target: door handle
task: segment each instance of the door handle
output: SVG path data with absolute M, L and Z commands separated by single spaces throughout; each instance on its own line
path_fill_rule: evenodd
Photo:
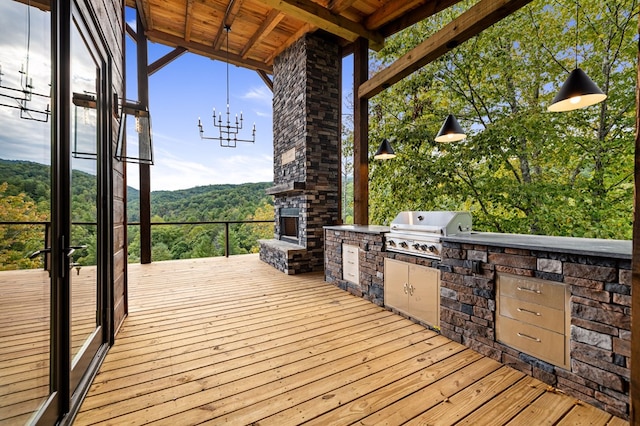
M 84 249 L 88 247 L 87 245 L 81 245 L 79 246 L 74 246 L 68 247 L 67 252 L 67 256 L 70 257 L 71 257 L 76 250 Z
M 38 250 L 32 253 L 28 256 L 29 259 L 33 259 L 38 256 L 42 254 L 50 253 L 52 248 L 48 247 L 40 250 Z

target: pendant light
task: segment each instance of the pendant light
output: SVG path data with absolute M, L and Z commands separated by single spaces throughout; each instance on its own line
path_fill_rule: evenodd
M 377 151 L 374 155 L 374 159 L 382 160 L 391 159 L 397 157 L 389 141 L 385 138 L 381 143 Z
M 576 29 L 575 60 L 576 64 L 575 68 L 571 73 L 552 102 L 548 107 L 548 111 L 555 112 L 564 112 L 587 107 L 599 103 L 608 97 L 587 75 L 587 74 L 578 67 L 578 22 L 579 4 L 576 0 L 576 22 L 575 20 Z
M 445 120 L 443 124 L 435 138 L 435 141 L 440 142 L 453 142 L 460 141 L 466 138 L 466 135 L 457 120 L 453 114 L 449 114 Z

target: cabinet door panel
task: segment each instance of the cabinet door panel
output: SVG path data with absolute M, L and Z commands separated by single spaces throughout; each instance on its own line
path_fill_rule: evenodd
M 384 284 L 385 282 L 384 291 L 385 305 L 391 307 L 408 314 L 408 265 L 405 263 L 389 259 L 385 259 L 384 275 L 385 275 Z
M 409 296 L 409 310 L 415 318 L 433 326 L 439 327 L 439 270 L 427 267 L 414 265 L 409 265 L 409 275 L 410 279 Z

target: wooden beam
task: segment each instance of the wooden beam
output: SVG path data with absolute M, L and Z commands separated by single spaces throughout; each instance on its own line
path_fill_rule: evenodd
M 368 99 L 356 95 L 361 84 L 367 81 L 368 73 L 368 45 L 367 40 L 360 38 L 354 44 L 354 122 L 354 158 L 353 162 L 354 178 L 354 224 L 361 225 L 368 225 L 369 221 L 368 201 L 369 195 L 368 180 L 369 176 L 368 159 Z
M 412 25 L 438 13 L 460 2 L 462 0 L 442 0 L 438 1 L 428 1 L 421 6 L 419 6 L 395 20 L 388 20 L 380 30 L 384 37 L 387 37 L 396 33 Z M 374 25 L 373 21 L 370 25 Z
M 147 264 L 152 262 L 151 218 L 151 204 L 150 165 L 141 163 L 139 166 L 139 205 L 140 227 L 140 264 Z M 148 74 L 147 70 L 148 62 L 148 46 L 147 39 L 142 28 L 142 15 L 138 12 L 136 13 L 137 19 L 137 79 L 138 101 L 140 106 L 148 108 L 149 104 L 149 97 Z
M 227 61 L 227 53 L 223 51 L 217 50 L 210 46 L 192 41 L 188 42 L 181 38 L 173 35 L 154 30 L 146 33 L 149 40 L 175 47 L 181 47 L 186 49 L 191 52 L 199 54 L 216 60 Z M 246 68 L 256 70 L 263 70 L 268 73 L 272 73 L 272 67 L 262 62 L 249 59 L 244 59 L 237 54 L 229 53 L 228 57 L 229 63 Z
M 187 0 L 186 6 L 185 17 L 185 27 L 184 31 L 185 37 L 184 37 L 186 41 L 190 41 L 191 37 L 192 23 L 193 23 L 192 16 L 193 6 L 194 0 Z
M 347 40 L 354 41 L 359 37 L 367 38 L 372 49 L 377 50 L 381 49 L 384 44 L 384 37 L 377 32 L 368 30 L 361 24 L 350 20 L 342 16 L 334 14 L 328 9 L 310 0 L 260 0 L 260 2 L 266 5 L 279 10 L 289 16 L 317 27 Z
M 135 0 L 137 14 L 140 18 L 139 20 L 142 24 L 142 28 L 146 31 L 150 31 L 154 29 L 153 20 L 151 14 L 149 2 L 148 0 Z
M 356 1 L 357 0 L 329 0 L 327 3 L 326 7 L 332 12 L 336 14 L 339 14 L 343 12 L 353 5 Z
M 162 57 L 158 59 L 151 64 L 147 68 L 147 75 L 149 76 L 156 72 L 163 67 L 169 63 L 176 59 L 188 50 L 183 47 L 176 47 L 176 48 Z
M 392 0 L 392 1 L 385 3 L 372 14 L 368 16 L 364 22 L 365 27 L 369 29 L 376 29 L 381 27 L 385 24 L 399 18 L 417 7 L 426 3 L 430 4 L 432 8 L 435 8 L 437 4 L 442 2 L 437 2 L 429 0 L 414 0 L 410 1 L 406 0 Z
M 257 70 L 258 75 L 260 76 L 269 89 L 273 92 L 273 82 L 266 72 L 265 72 L 262 70 Z
M 212 44 L 215 50 L 219 50 L 220 49 L 225 38 L 222 34 L 225 34 L 225 26 L 231 27 L 244 1 L 245 0 L 230 0 L 229 2 L 220 26 L 218 28 L 216 35 Z
M 636 95 L 636 112 L 634 184 L 634 212 L 632 254 L 631 313 L 631 351 L 630 382 L 630 425 L 640 424 L 640 301 L 640 186 L 640 66 L 637 66 Z M 640 64 L 640 45 L 638 45 L 638 60 L 635 64 Z M 640 19 L 637 26 L 640 33 Z
M 240 55 L 243 59 L 246 59 L 250 50 L 255 46 L 259 44 L 265 37 L 269 35 L 285 16 L 285 15 L 276 9 L 272 9 L 263 21 L 261 25 L 258 29 L 248 41 L 245 46 Z
M 478 34 L 495 23 L 532 1 L 533 0 L 482 0 L 419 45 L 371 78 L 361 86 L 358 92 L 358 97 L 369 99 L 422 67 L 438 58 L 463 42 Z
M 125 30 L 126 32 L 134 42 L 137 42 L 137 34 L 135 30 L 127 23 L 125 23 Z

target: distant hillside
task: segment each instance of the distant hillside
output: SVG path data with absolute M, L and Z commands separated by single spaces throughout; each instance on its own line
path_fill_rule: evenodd
M 165 221 L 187 221 L 242 220 L 254 212 L 257 207 L 266 203 L 271 203 L 271 196 L 266 195 L 265 190 L 273 184 L 265 181 L 264 183 L 226 184 L 201 186 L 188 189 L 172 191 L 152 191 L 151 196 L 151 217 L 160 217 Z M 128 188 L 128 213 L 129 221 L 134 222 L 139 221 L 139 192 L 132 188 Z
M 177 191 L 154 191 L 151 195 L 151 206 L 152 222 L 234 221 L 253 220 L 273 221 L 273 200 L 264 190 L 273 185 L 268 182 L 233 185 L 229 184 L 203 186 Z M 26 161 L 0 160 L 0 188 L 6 187 L 0 193 L 0 220 L 37 221 L 48 220 L 50 207 L 50 166 Z M 152 260 L 180 259 L 198 257 L 218 256 L 224 254 L 224 225 L 166 225 L 152 227 Z M 13 240 L 0 241 L 0 269 L 9 269 L 38 267 L 38 263 L 30 263 L 22 261 L 28 253 L 41 245 L 42 237 L 40 229 L 28 234 L 16 234 Z M 75 169 L 72 173 L 73 185 L 73 222 L 96 222 L 95 177 Z M 231 225 L 230 230 L 230 248 L 232 254 L 256 252 L 258 248 L 257 239 L 273 237 L 273 223 L 266 223 L 261 225 L 247 224 Z M 139 191 L 128 186 L 127 193 L 128 222 L 139 222 Z M 140 243 L 138 226 L 130 226 L 128 230 L 129 260 L 136 263 L 139 259 Z M 91 245 L 96 238 L 88 238 L 77 242 Z M 87 256 L 84 260 L 86 264 L 95 264 L 95 258 Z M 31 205 L 37 205 L 37 218 L 32 216 L 35 214 Z M 90 248 L 86 251 L 96 253 L 95 248 Z M 19 203 L 15 202 L 16 197 L 20 199 Z

